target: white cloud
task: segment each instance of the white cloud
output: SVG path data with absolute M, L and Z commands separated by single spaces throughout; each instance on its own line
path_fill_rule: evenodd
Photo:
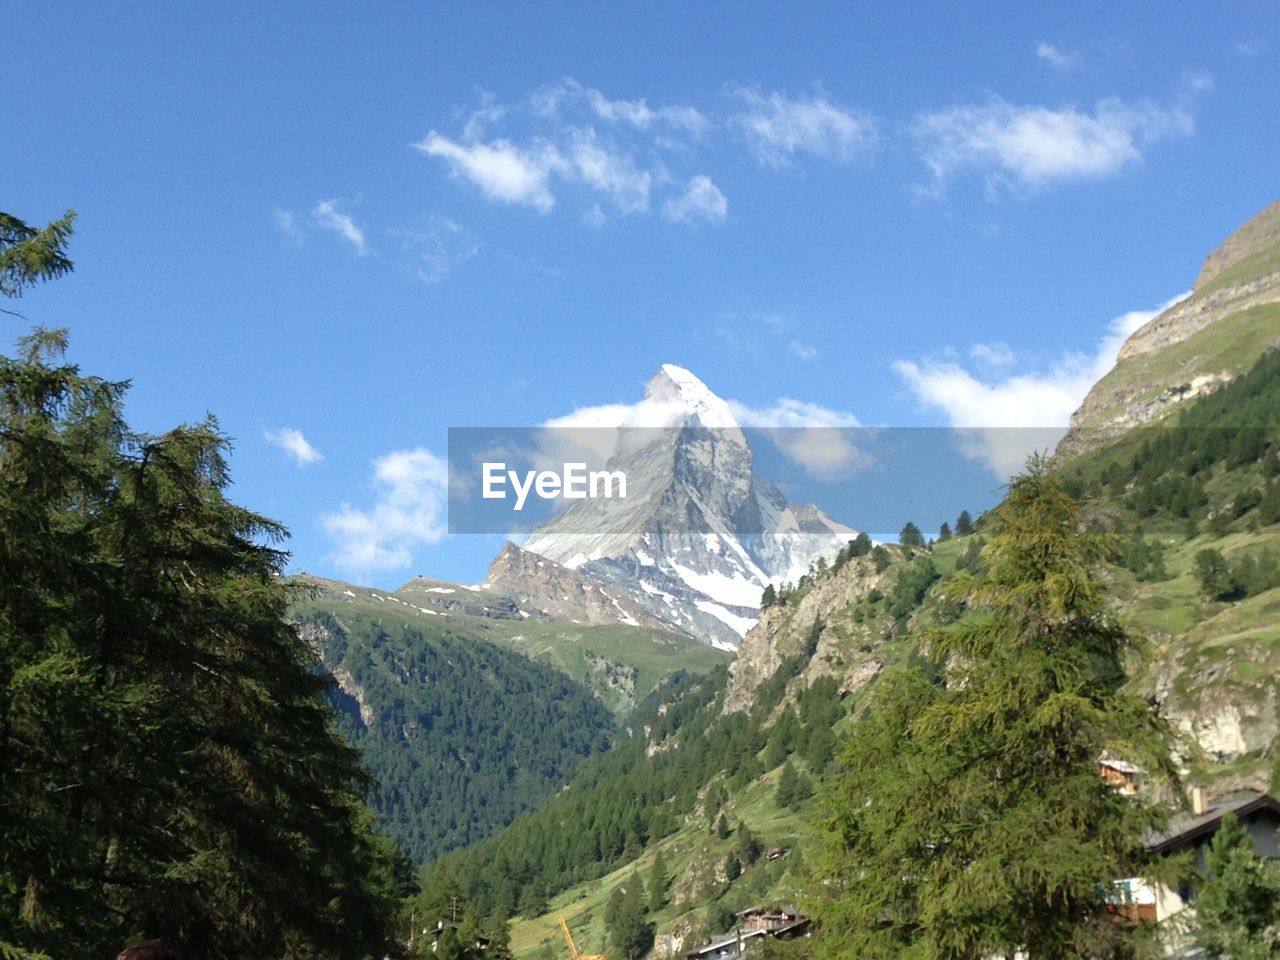
M 970 346 L 969 353 L 971 358 L 988 367 L 1006 367 L 1013 363 L 1016 358 L 1012 350 L 1007 344 L 1000 342 L 993 343 L 976 343 Z
M 452 174 L 474 182 L 489 199 L 530 206 L 542 212 L 549 212 L 555 204 L 549 185 L 551 172 L 565 168 L 566 163 L 558 150 L 550 144 L 538 143 L 527 149 L 518 147 L 503 138 L 489 143 L 476 142 L 464 144 L 449 139 L 433 131 L 414 147 L 426 155 L 443 159 L 449 164 Z
M 1112 320 L 1093 354 L 1066 353 L 1045 370 L 996 376 L 979 376 L 951 359 L 895 362 L 894 367 L 923 405 L 942 411 L 951 426 L 971 431 L 971 453 L 1004 479 L 1023 465 L 1026 456 L 1056 442 L 1090 388 L 1114 366 L 1119 349 L 1130 335 L 1148 321 L 1189 295 L 1185 292 L 1153 309 L 1128 312 Z
M 577 175 L 593 190 L 608 195 L 623 214 L 643 212 L 649 208 L 650 191 L 654 178 L 650 172 L 637 169 L 632 158 L 613 151 L 599 142 L 594 130 L 588 129 L 575 132 L 570 150 L 570 155 Z
M 819 351 L 812 345 L 794 339 L 789 342 L 789 350 L 799 359 L 806 362 L 811 361 L 817 357 Z
M 662 216 L 672 222 L 691 222 L 702 219 L 711 222 L 722 222 L 727 216 L 728 202 L 726 197 L 708 176 L 699 175 L 692 178 L 683 194 L 666 200 L 662 207 Z
M 802 401 L 783 397 L 768 407 L 754 408 L 733 400 L 727 401 L 733 416 L 741 426 L 760 429 L 779 450 L 815 477 L 826 480 L 837 479 L 872 462 L 872 458 L 855 444 L 849 434 L 861 424 L 853 414 Z
M 694 134 L 700 134 L 706 131 L 710 125 L 706 117 L 694 107 L 679 105 L 674 105 L 651 109 L 643 98 L 638 100 L 611 100 L 598 90 L 581 88 L 574 84 L 574 88 L 580 91 L 596 116 L 605 121 L 627 123 L 640 129 L 647 129 L 659 123 Z
M 1194 122 L 1187 100 L 1167 109 L 1147 101 L 1131 104 L 1114 98 L 1100 101 L 1091 114 L 1072 107 L 1058 109 L 1036 106 L 1017 106 L 996 98 L 984 104 L 958 106 L 918 117 L 913 128 L 923 160 L 933 175 L 935 189 L 939 191 L 954 174 L 971 168 L 985 175 L 989 190 L 1000 184 L 1037 189 L 1062 180 L 1106 178 L 1141 159 L 1143 146 L 1171 136 L 1187 136 L 1194 132 Z
M 264 431 L 264 439 L 269 443 L 281 449 L 291 456 L 299 467 L 309 465 L 320 461 L 324 459 L 323 455 L 308 441 L 300 430 L 290 427 L 285 427 L 272 431 Z
M 754 89 L 737 89 L 735 94 L 745 103 L 745 109 L 732 118 L 732 123 L 743 131 L 762 163 L 778 166 L 788 164 L 797 153 L 808 153 L 834 160 L 844 160 L 869 149 L 877 140 L 876 124 L 869 115 L 835 104 L 820 91 L 812 97 L 790 98 L 776 91 L 766 96 Z
M 322 525 L 337 547 L 332 559 L 344 569 L 361 572 L 408 567 L 411 563 L 413 547 L 440 541 L 447 533 L 446 516 L 448 474 L 446 462 L 424 448 L 391 452 L 373 462 L 377 497 L 373 507 L 366 512 L 344 503 L 338 511 L 321 516 Z
M 1035 52 L 1036 57 L 1058 70 L 1070 70 L 1080 65 L 1079 54 L 1066 52 L 1047 42 L 1042 41 L 1037 44 Z
M 477 255 L 482 245 L 472 232 L 462 225 L 446 217 L 433 215 L 426 230 L 401 229 L 391 232 L 401 238 L 405 247 L 416 259 L 409 267 L 419 279 L 432 284 L 442 282 L 452 271 Z
M 313 209 L 311 215 L 313 220 L 319 227 L 336 233 L 352 245 L 358 254 L 363 255 L 368 252 L 365 234 L 349 215 L 341 211 L 335 199 L 320 200 Z

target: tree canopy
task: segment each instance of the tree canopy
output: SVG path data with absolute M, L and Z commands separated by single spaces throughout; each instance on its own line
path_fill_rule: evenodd
M 226 499 L 228 441 L 212 418 L 153 437 L 131 432 L 121 415 L 125 385 L 84 375 L 63 361 L 66 332 L 38 330 L 21 342 L 17 358 L 0 357 L 0 757 L 0 956 L 75 960 L 114 955 L 129 940 L 159 937 L 187 958 L 383 956 L 390 943 L 390 917 L 403 880 L 392 846 L 376 834 L 360 797 L 368 782 L 353 752 L 335 732 L 324 694 L 328 683 L 312 653 L 286 621 L 281 526 Z M 59 273 L 67 223 L 39 255 L 24 253 L 4 263 L 6 285 Z
M 1174 778 L 1166 729 L 1144 701 L 1122 691 L 1125 658 L 1137 652 L 1137 642 L 1112 619 L 1094 569 L 1108 554 L 1108 542 L 1080 532 L 1079 508 L 1040 462 L 1033 462 L 995 513 L 981 577 L 960 576 L 951 591 L 969 610 L 958 622 L 927 634 L 925 649 L 935 662 L 933 669 L 905 668 L 885 676 L 863 721 L 855 726 L 843 757 L 845 769 L 827 800 L 829 897 L 818 904 L 828 953 L 837 956 L 967 958 L 1023 953 L 1032 958 L 1117 956 L 1129 934 L 1107 919 L 1114 881 L 1161 872 L 1146 854 L 1142 838 L 1165 818 L 1161 807 L 1114 792 L 1096 775 L 1097 758 L 1108 749 L 1133 759 L 1156 777 Z

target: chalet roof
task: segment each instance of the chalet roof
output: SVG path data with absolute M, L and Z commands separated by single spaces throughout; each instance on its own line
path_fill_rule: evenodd
M 1265 793 L 1249 791 L 1216 801 L 1202 814 L 1184 814 L 1172 819 L 1166 830 L 1150 835 L 1146 842 L 1147 848 L 1154 852 L 1169 852 L 1192 844 L 1216 831 L 1225 813 L 1232 812 L 1240 819 L 1244 819 L 1259 811 L 1268 811 L 1280 819 L 1280 802 Z
M 1104 758 L 1099 760 L 1100 765 L 1116 770 L 1118 772 L 1129 774 L 1137 774 L 1141 772 L 1141 768 L 1137 765 L 1131 762 L 1118 759 Z
M 797 917 L 801 916 L 799 910 L 793 905 L 784 905 L 782 906 L 753 906 L 737 913 L 735 916 L 739 918 L 745 918 L 753 915 L 764 914 L 770 914 Z

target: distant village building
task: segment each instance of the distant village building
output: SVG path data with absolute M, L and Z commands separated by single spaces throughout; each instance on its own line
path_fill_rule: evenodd
M 1243 792 L 1212 802 L 1203 787 L 1192 790 L 1192 811 L 1172 819 L 1167 829 L 1148 838 L 1146 847 L 1152 852 L 1171 855 L 1191 851 L 1194 871 L 1202 876 L 1206 873 L 1205 849 L 1221 825 L 1224 815 L 1232 812 L 1251 838 L 1255 853 L 1261 857 L 1274 860 L 1280 859 L 1280 802 L 1267 794 L 1255 791 Z M 1194 889 L 1189 887 L 1173 890 L 1137 877 L 1118 881 L 1119 892 L 1113 909 L 1118 919 L 1124 922 L 1147 922 L 1162 923 L 1194 906 Z M 1183 952 L 1188 944 L 1174 944 L 1174 952 Z
M 440 940 L 446 930 L 450 930 L 456 934 L 459 928 L 457 923 L 451 921 L 439 920 L 434 928 L 423 929 L 422 933 L 424 937 L 429 936 L 431 941 L 430 950 L 433 954 L 437 952 L 437 948 Z M 470 947 L 478 951 L 483 952 L 487 950 L 491 942 L 489 938 L 478 935 Z
M 1103 758 L 1098 761 L 1098 774 L 1106 782 L 1116 787 L 1122 792 L 1128 794 L 1137 794 L 1141 770 L 1138 766 L 1128 761 L 1109 758 Z
M 758 907 L 748 909 L 736 914 L 736 929 L 684 954 L 686 960 L 736 960 L 746 956 L 767 939 L 791 939 L 811 934 L 811 919 L 793 907 Z

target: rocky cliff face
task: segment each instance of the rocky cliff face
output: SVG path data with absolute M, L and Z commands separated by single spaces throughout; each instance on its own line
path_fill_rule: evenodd
M 1280 344 L 1280 205 L 1277 201 L 1240 228 L 1206 259 L 1190 296 L 1172 306 L 1137 330 L 1121 348 L 1116 366 L 1095 385 L 1071 419 L 1071 429 L 1057 449 L 1060 456 L 1073 456 L 1094 448 L 1139 425 L 1159 420 L 1187 401 L 1213 391 L 1253 363 L 1264 349 Z
M 522 616 L 594 625 L 621 624 L 680 632 L 679 628 L 655 615 L 626 596 L 552 560 L 528 551 L 508 542 L 491 564 L 482 589 L 514 601 Z
M 764 610 L 759 623 L 747 633 L 730 668 L 730 678 L 724 706 L 725 712 L 746 711 L 753 705 L 756 689 L 777 671 L 785 658 L 801 653 L 809 642 L 815 622 L 822 624 L 814 653 L 795 681 L 796 687 L 806 687 L 821 676 L 837 676 L 845 693 L 857 692 L 878 674 L 886 664 L 883 624 L 859 621 L 854 614 L 855 605 L 877 590 L 884 592 L 895 573 L 892 568 L 878 573 L 870 556 L 851 560 L 831 575 L 822 577 L 796 600 Z

